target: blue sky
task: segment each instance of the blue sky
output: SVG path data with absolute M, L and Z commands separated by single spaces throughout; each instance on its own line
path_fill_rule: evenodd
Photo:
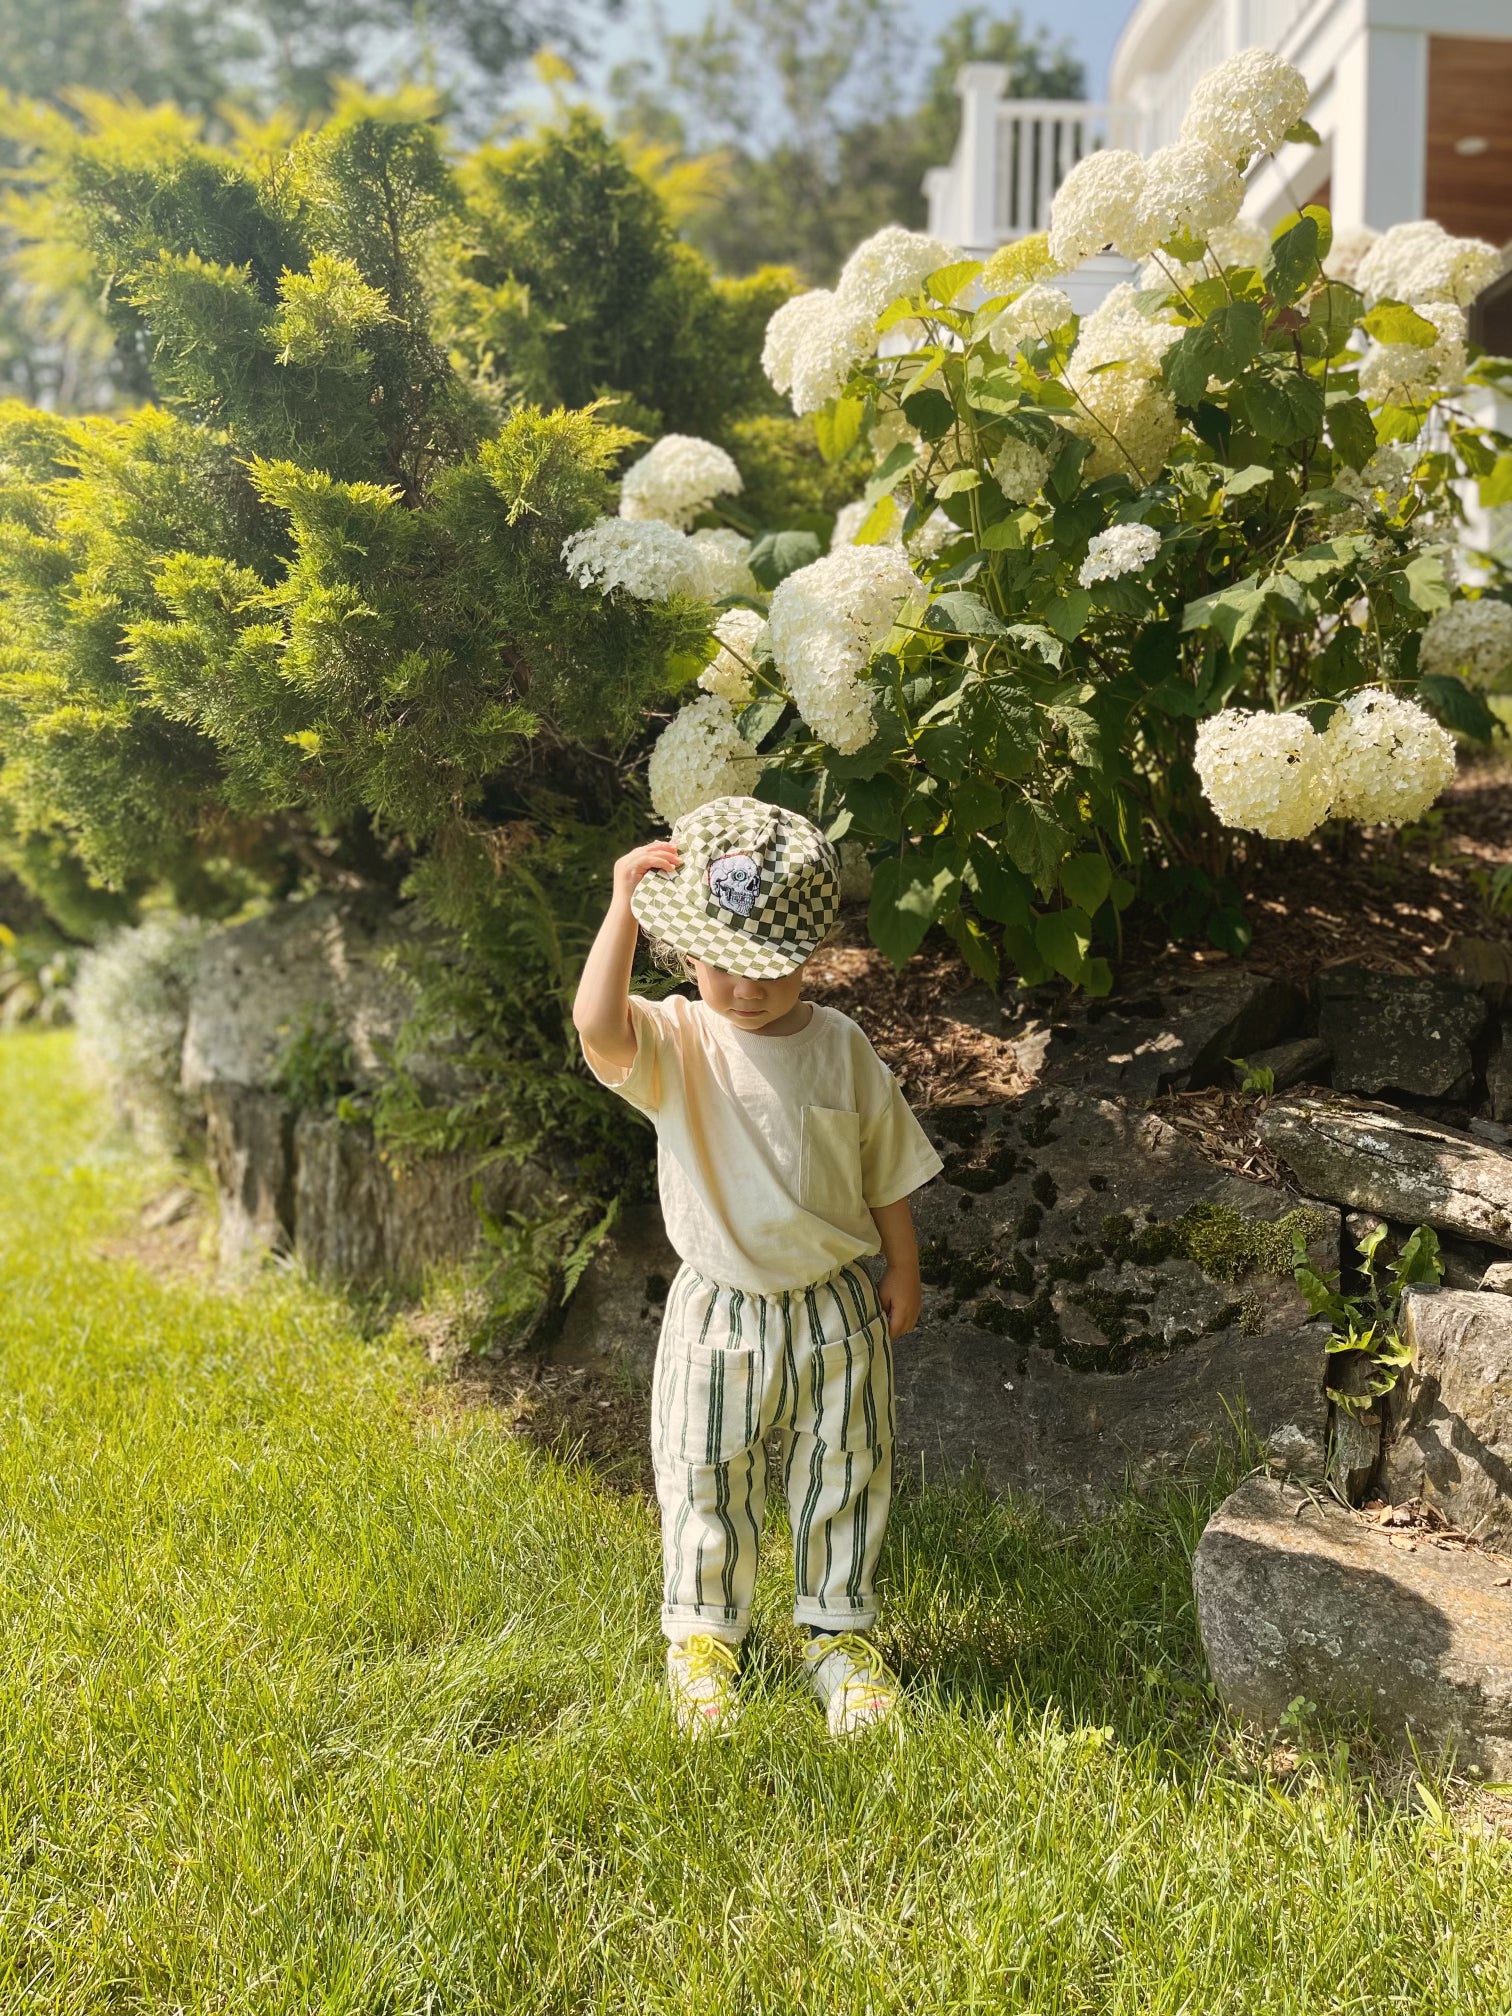
M 1018 0 L 1019 8 L 1030 27 L 1043 23 L 1058 37 L 1068 39 L 1087 67 L 1089 93 L 1096 99 L 1105 89 L 1109 57 L 1119 32 L 1132 9 L 1133 0 L 1052 0 Z M 629 0 L 625 18 L 606 32 L 603 41 L 604 70 L 634 54 L 643 37 L 647 11 L 644 0 Z M 936 30 L 972 0 L 911 0 L 908 10 L 922 45 L 927 45 Z M 666 18 L 673 28 L 689 28 L 703 18 L 710 0 L 662 0 Z M 1011 5 L 978 0 L 985 12 L 1011 12 Z

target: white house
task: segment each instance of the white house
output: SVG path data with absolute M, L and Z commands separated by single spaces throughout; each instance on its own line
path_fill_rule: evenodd
M 1307 115 L 1322 145 L 1289 145 L 1251 170 L 1245 213 L 1268 226 L 1314 200 L 1329 204 L 1338 229 L 1434 218 L 1453 234 L 1484 238 L 1512 252 L 1512 0 L 1137 0 L 1112 53 L 1107 104 L 1007 98 L 1009 71 L 1000 64 L 967 64 L 957 75 L 963 122 L 953 161 L 925 176 L 930 231 L 978 254 L 1048 227 L 1051 196 L 1072 163 L 1099 146 L 1129 147 L 1145 155 L 1177 138 L 1192 86 L 1213 65 L 1251 45 L 1269 46 L 1302 71 L 1312 91 Z M 1512 355 L 1512 270 L 1482 296 L 1471 315 L 1471 336 L 1496 354 Z M 1063 285 L 1083 313 L 1132 269 L 1110 255 L 1089 261 Z M 1502 544 L 1507 532 L 1472 526 L 1472 541 Z M 1503 427 L 1512 419 L 1500 401 Z
M 1212 65 L 1254 43 L 1271 47 L 1302 71 L 1312 89 L 1308 117 L 1322 139 L 1321 147 L 1289 146 L 1253 170 L 1245 213 L 1269 224 L 1311 200 L 1329 202 L 1338 226 L 1389 224 L 1433 216 L 1449 231 L 1506 244 L 1512 240 L 1512 0 L 1137 0 L 1112 55 L 1108 104 L 1008 99 L 1008 71 L 995 63 L 964 65 L 957 80 L 964 116 L 955 158 L 926 177 L 931 232 L 978 252 L 1046 227 L 1054 188 L 1075 160 L 1099 145 L 1126 146 L 1146 154 L 1176 138 L 1192 85 Z

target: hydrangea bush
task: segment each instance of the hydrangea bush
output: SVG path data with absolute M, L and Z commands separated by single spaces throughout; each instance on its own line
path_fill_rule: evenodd
M 1330 818 L 1399 825 L 1420 819 L 1454 773 L 1456 736 L 1486 738 L 1495 724 L 1484 694 L 1512 685 L 1512 598 L 1491 565 L 1470 565 L 1460 544 L 1466 498 L 1512 499 L 1512 443 L 1475 418 L 1466 388 L 1512 382 L 1512 364 L 1470 352 L 1465 310 L 1501 267 L 1496 250 L 1419 222 L 1335 248 L 1328 212 L 1313 206 L 1267 234 L 1240 214 L 1246 168 L 1285 139 L 1308 139 L 1302 76 L 1267 51 L 1248 50 L 1199 82 L 1179 141 L 1151 156 L 1096 153 L 1073 168 L 1056 195 L 1049 235 L 1009 245 L 984 264 L 920 234 L 889 229 L 853 254 L 835 289 L 796 296 L 771 318 L 764 363 L 833 462 L 866 451 L 872 474 L 821 558 L 818 539 L 790 532 L 754 542 L 745 560 L 762 593 L 733 595 L 709 640 L 697 735 L 713 735 L 712 699 L 762 760 L 761 792 L 805 808 L 872 862 L 871 932 L 900 961 L 939 923 L 982 977 L 1063 975 L 1095 992 L 1109 987 L 1119 914 L 1140 888 L 1230 951 L 1248 942 L 1232 868 L 1258 840 L 1300 840 Z M 1110 247 L 1140 269 L 1081 318 L 1060 281 L 1081 260 Z M 651 788 L 662 818 L 685 808 L 694 765 L 659 753 Z M 702 773 L 708 796 L 732 763 L 723 715 Z M 672 750 L 691 748 L 695 728 L 678 716 L 666 736 Z

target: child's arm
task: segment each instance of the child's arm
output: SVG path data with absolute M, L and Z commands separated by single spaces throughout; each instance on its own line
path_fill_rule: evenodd
M 630 904 L 631 893 L 648 872 L 676 870 L 679 855 L 670 842 L 655 842 L 631 851 L 614 864 L 612 900 L 584 966 L 574 999 L 572 1020 L 587 1048 L 613 1068 L 628 1071 L 636 1059 L 636 1041 L 628 1004 L 638 926 Z
M 888 1205 L 870 1208 L 881 1242 L 886 1267 L 879 1289 L 879 1300 L 893 1338 L 905 1335 L 917 1325 L 922 1298 L 918 1251 L 909 1198 L 905 1196 Z

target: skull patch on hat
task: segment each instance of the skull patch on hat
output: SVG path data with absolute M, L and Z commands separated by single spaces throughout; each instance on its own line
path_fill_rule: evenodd
M 760 863 L 752 854 L 734 852 L 719 857 L 709 863 L 706 876 L 710 889 L 720 906 L 733 914 L 748 917 L 754 908 L 760 887 Z

